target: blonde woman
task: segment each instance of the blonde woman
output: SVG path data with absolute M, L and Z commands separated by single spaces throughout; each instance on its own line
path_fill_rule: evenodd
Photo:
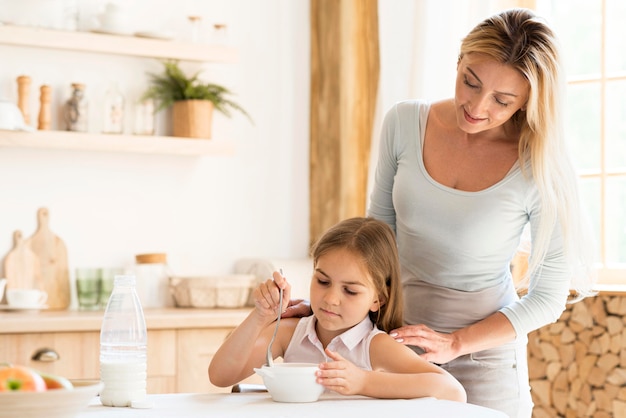
M 591 251 L 583 247 L 590 242 L 583 232 L 575 174 L 567 154 L 560 115 L 562 79 L 556 38 L 552 30 L 529 10 L 517 9 L 499 13 L 480 23 L 463 39 L 458 60 L 455 97 L 435 102 L 409 101 L 396 104 L 386 115 L 382 131 L 380 153 L 368 214 L 389 224 L 396 231 L 405 300 L 405 324 L 389 334 L 402 344 L 412 346 L 425 360 L 442 365 L 465 386 L 469 402 L 504 411 L 512 417 L 531 417 L 532 409 L 526 357 L 527 333 L 560 318 L 572 287 L 584 295 L 589 294 Z M 518 299 L 509 266 L 518 246 L 523 229 L 530 223 L 532 246 L 526 296 Z

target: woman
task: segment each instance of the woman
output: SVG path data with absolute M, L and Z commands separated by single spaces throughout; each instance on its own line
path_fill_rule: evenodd
M 504 411 L 512 417 L 531 417 L 532 408 L 526 358 L 527 333 L 558 319 L 564 309 L 571 285 L 586 295 L 590 286 L 588 239 L 583 234 L 575 174 L 565 148 L 560 115 L 562 78 L 554 33 L 529 10 L 515 9 L 495 15 L 476 26 L 463 40 L 458 59 L 455 98 L 430 103 L 411 101 L 396 104 L 385 117 L 374 187 L 368 214 L 389 224 L 396 231 L 405 300 L 405 325 L 389 333 L 396 341 L 414 347 L 424 359 L 441 365 L 462 383 L 467 392 L 469 402 Z M 527 222 L 531 227 L 532 251 L 527 279 L 528 293 L 519 300 L 508 268 Z

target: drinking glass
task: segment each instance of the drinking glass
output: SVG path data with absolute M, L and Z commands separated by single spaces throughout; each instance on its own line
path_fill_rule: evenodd
M 76 283 L 77 297 L 80 310 L 95 310 L 99 308 L 99 304 L 101 289 L 100 269 L 96 268 L 76 268 Z

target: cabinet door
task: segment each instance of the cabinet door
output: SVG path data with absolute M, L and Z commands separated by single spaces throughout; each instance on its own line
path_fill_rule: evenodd
M 99 332 L 64 332 L 62 333 L 11 334 L 0 334 L 0 362 L 6 361 L 31 367 L 46 372 L 60 375 L 72 379 L 99 379 Z M 41 360 L 33 359 L 39 351 Z
M 151 394 L 160 393 L 171 393 L 176 392 L 176 375 L 177 371 L 176 352 L 176 330 L 149 330 L 148 335 L 147 358 L 148 377 L 147 380 L 147 393 Z
M 232 330 L 232 328 L 217 328 L 215 329 L 201 329 L 179 330 L 177 335 L 178 347 L 178 357 L 177 392 L 183 393 L 188 392 L 230 392 L 231 388 L 220 388 L 211 384 L 208 377 L 208 367 L 214 355 L 224 340 Z M 262 379 L 258 375 L 254 375 L 244 381 L 247 383 L 262 383 Z

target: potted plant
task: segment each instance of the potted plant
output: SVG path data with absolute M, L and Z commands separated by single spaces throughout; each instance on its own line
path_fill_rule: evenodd
M 180 68 L 176 60 L 163 60 L 164 72 L 160 74 L 149 74 L 151 85 L 141 98 L 155 100 L 155 112 L 173 106 L 172 116 L 173 120 L 173 135 L 177 137 L 204 138 L 211 138 L 212 113 L 214 108 L 228 117 L 232 116 L 231 110 L 239 111 L 251 120 L 249 114 L 239 105 L 227 97 L 233 93 L 224 87 L 219 85 L 200 81 L 197 73 L 188 77 Z

